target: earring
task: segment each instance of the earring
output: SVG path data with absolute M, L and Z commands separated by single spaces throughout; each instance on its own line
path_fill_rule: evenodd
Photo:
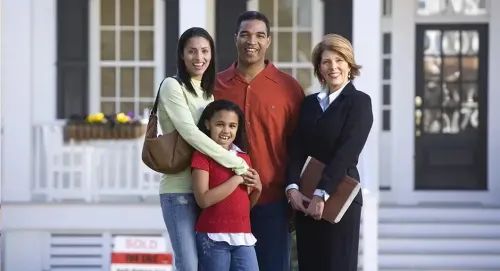
M 352 76 L 350 70 L 348 73 L 348 79 L 351 80 L 352 80 Z

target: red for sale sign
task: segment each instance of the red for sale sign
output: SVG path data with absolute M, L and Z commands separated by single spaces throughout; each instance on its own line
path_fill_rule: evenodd
M 163 237 L 133 236 L 116 236 L 113 241 L 114 244 L 111 257 L 111 271 L 169 271 L 173 270 L 172 261 L 172 254 L 167 252 L 165 240 Z

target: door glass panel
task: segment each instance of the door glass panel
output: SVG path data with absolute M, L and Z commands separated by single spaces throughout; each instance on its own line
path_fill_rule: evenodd
M 113 102 L 101 102 L 101 112 L 107 115 L 112 114 L 116 112 L 115 109 L 115 103 Z
M 424 54 L 427 55 L 440 55 L 441 53 L 441 31 L 431 30 L 426 30 L 424 36 Z
M 455 107 L 459 106 L 460 102 L 460 98 L 459 85 L 458 83 L 443 83 L 442 90 L 442 106 L 445 107 Z
M 464 92 L 464 97 L 461 110 L 462 115 L 461 130 L 472 129 L 477 129 L 479 125 L 478 97 L 478 88 L 476 83 L 464 83 L 463 86 Z
M 440 79 L 441 69 L 441 57 L 433 57 L 425 56 L 424 59 L 424 75 L 426 80 L 431 79 L 435 80 L 439 80 Z
M 443 119 L 442 120 L 442 133 L 445 134 L 455 134 L 459 132 L 459 122 L 460 114 L 458 109 L 451 108 L 449 109 L 445 109 L 442 115 Z
M 456 82 L 460 76 L 459 67 L 459 58 L 457 57 L 445 57 L 444 59 L 444 63 L 443 67 L 444 77 L 443 79 L 448 82 Z
M 444 31 L 443 33 L 442 46 L 443 53 L 446 55 L 457 55 L 460 51 L 460 32 L 458 31 Z
M 259 3 L 259 11 L 263 13 L 267 16 L 270 23 L 272 26 L 274 23 L 274 13 L 273 2 L 275 1 L 265 0 L 260 0 Z
M 303 89 L 307 89 L 311 84 L 311 76 L 312 70 L 310 69 L 297 69 L 297 79 L 300 83 Z
M 134 103 L 132 102 L 121 102 L 119 112 L 122 112 L 126 114 L 132 113 L 133 114 L 135 112 L 134 107 Z
M 441 132 L 441 110 L 437 109 L 425 109 L 424 111 L 423 120 L 424 132 L 432 134 L 436 134 Z
M 441 90 L 440 83 L 437 81 L 429 81 L 425 84 L 424 95 L 424 103 L 426 107 L 436 107 L 440 106 L 441 100 Z
M 140 68 L 139 78 L 140 96 L 141 97 L 150 97 L 156 95 L 153 85 L 154 79 L 154 69 L 152 68 Z
M 463 31 L 461 32 L 462 36 L 462 46 L 461 50 L 462 54 L 467 55 L 477 55 L 479 48 L 479 36 L 477 31 Z
M 461 65 L 463 80 L 466 81 L 474 81 L 478 79 L 478 68 L 479 61 L 478 57 L 463 57 L 462 60 L 462 67 Z

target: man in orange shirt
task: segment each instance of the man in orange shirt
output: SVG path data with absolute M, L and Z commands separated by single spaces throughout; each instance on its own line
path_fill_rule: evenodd
M 279 70 L 270 62 L 265 59 L 265 54 L 271 43 L 269 22 L 264 14 L 254 11 L 246 11 L 239 16 L 235 36 L 238 58 L 228 69 L 219 73 L 217 77 L 214 95 L 216 99 L 226 99 L 237 103 L 243 110 L 245 114 L 249 145 L 249 153 L 252 163 L 260 175 L 263 188 L 258 204 L 253 208 L 251 214 L 252 232 L 257 237 L 256 249 L 260 271 L 288 271 L 290 267 L 290 236 L 288 228 L 288 207 L 284 193 L 285 185 L 285 171 L 287 160 L 287 146 L 288 140 L 296 125 L 301 103 L 304 97 L 303 90 L 297 81 L 289 75 Z

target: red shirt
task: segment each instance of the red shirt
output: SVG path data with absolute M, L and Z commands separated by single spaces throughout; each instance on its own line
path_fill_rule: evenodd
M 250 202 L 247 187 L 241 184 L 228 196 L 221 201 L 207 208 L 203 209 L 197 221 L 195 228 L 196 232 L 221 233 L 251 233 L 250 218 Z M 223 183 L 235 175 L 231 170 L 226 168 L 219 164 L 209 157 L 195 150 L 192 157 L 192 161 L 191 165 L 193 169 L 200 169 L 209 172 L 209 188 L 211 189 Z M 236 152 L 241 157 L 250 165 L 250 160 L 247 154 Z
M 214 95 L 216 99 L 224 99 L 232 101 L 239 105 L 245 113 L 246 121 L 245 125 L 249 143 L 248 152 L 255 168 L 259 173 L 263 188 L 258 204 L 276 202 L 284 197 L 285 181 L 285 173 L 287 158 L 287 143 L 297 123 L 300 108 L 304 95 L 302 88 L 294 78 L 278 69 L 271 63 L 266 62 L 266 68 L 262 71 L 250 82 L 246 82 L 236 69 L 236 64 L 231 65 L 227 70 L 220 72 L 217 76 Z

